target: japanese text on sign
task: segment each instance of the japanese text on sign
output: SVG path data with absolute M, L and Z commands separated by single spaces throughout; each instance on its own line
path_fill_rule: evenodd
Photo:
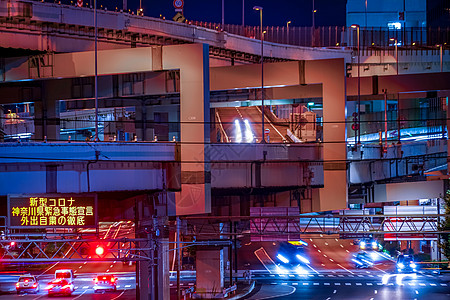
M 8 205 L 10 224 L 11 227 L 96 227 L 95 208 L 95 197 L 55 196 L 57 197 L 41 196 L 20 196 L 18 197 L 9 197 L 9 205 Z

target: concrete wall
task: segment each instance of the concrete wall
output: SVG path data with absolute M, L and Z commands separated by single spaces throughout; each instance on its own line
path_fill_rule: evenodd
M 442 197 L 444 190 L 443 185 L 443 181 L 427 181 L 425 182 L 409 182 L 390 184 L 375 185 L 375 202 L 387 202 L 407 200 L 411 200 L 426 199 Z

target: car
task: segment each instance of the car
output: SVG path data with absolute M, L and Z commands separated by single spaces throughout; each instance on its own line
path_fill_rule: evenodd
M 369 268 L 373 266 L 373 262 L 369 255 L 368 254 L 364 252 L 361 252 L 357 254 L 352 260 L 355 264 L 355 267 L 358 268 Z
M 40 290 L 39 283 L 36 277 L 31 275 L 32 274 L 27 274 L 20 276 L 17 283 L 16 284 L 16 291 L 18 295 L 22 292 L 31 292 L 38 293 Z
M 54 280 L 50 282 L 47 288 L 49 297 L 56 295 L 69 295 L 69 296 L 73 293 L 75 288 L 74 287 L 73 283 L 65 279 L 54 279 Z
M 94 278 L 94 292 L 107 291 L 107 290 L 116 291 L 117 289 L 117 278 L 110 274 L 106 274 L 108 275 L 99 275 Z
M 398 256 L 396 266 L 398 272 L 401 273 L 415 273 L 417 270 L 417 266 L 415 262 L 414 261 L 413 257 L 414 256 L 401 254 L 401 255 Z
M 307 274 L 308 272 L 310 262 L 307 256 L 305 249 L 306 243 L 302 242 L 294 242 L 291 241 L 287 242 L 281 242 L 277 253 L 275 259 L 278 267 L 277 270 L 279 272 L 286 272 L 293 271 L 300 274 Z
M 367 239 L 365 240 L 361 240 L 359 243 L 360 249 L 363 250 L 370 250 L 381 251 L 383 247 L 382 246 L 378 241 L 374 240 Z

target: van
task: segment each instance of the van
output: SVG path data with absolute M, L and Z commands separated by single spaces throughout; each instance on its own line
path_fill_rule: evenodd
M 71 283 L 74 280 L 75 276 L 73 270 L 69 269 L 60 269 L 55 271 L 55 279 L 64 279 Z

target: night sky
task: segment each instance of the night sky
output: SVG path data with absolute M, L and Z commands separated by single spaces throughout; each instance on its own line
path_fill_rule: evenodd
M 291 26 L 311 26 L 312 20 L 312 0 L 245 0 L 245 21 L 246 25 L 259 25 L 259 13 L 252 9 L 254 5 L 262 6 L 264 10 L 263 20 L 265 25 L 272 26 L 285 26 L 287 21 L 292 20 Z M 184 0 L 184 15 L 189 20 L 207 21 L 221 23 L 221 6 L 222 0 Z M 341 26 L 345 25 L 346 0 L 315 0 L 315 6 L 317 11 L 315 19 L 316 26 L 323 26 L 334 25 Z M 148 16 L 157 17 L 161 14 L 170 20 L 175 14 L 173 6 L 173 0 L 141 0 L 144 10 L 144 14 Z M 225 0 L 225 23 L 232 24 L 242 24 L 242 0 Z M 122 0 L 97 0 L 99 4 L 107 5 L 108 9 L 113 10 L 116 6 L 122 8 Z M 139 6 L 139 0 L 128 0 L 128 8 L 136 11 Z

